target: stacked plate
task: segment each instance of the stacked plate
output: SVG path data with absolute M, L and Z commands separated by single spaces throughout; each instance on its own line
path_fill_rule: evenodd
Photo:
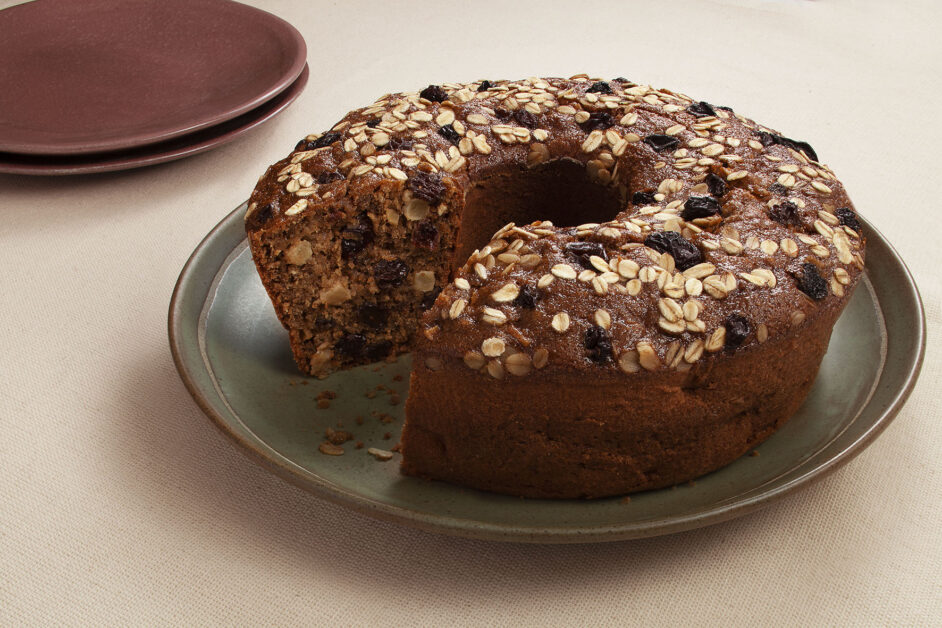
M 298 97 L 308 81 L 305 43 L 299 32 L 283 20 L 260 10 L 227 0 L 39 0 L 0 11 L 0 153 L 0 173 L 53 175 L 111 171 L 160 163 L 196 154 L 233 140 L 279 113 Z

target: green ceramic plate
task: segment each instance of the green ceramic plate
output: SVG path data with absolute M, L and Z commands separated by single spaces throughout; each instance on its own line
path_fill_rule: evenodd
M 610 541 L 670 533 L 723 521 L 759 508 L 832 471 L 864 449 L 891 422 L 912 389 L 922 362 L 925 338 L 924 316 L 916 286 L 896 252 L 868 223 L 867 275 L 834 329 L 830 347 L 808 400 L 787 425 L 758 448 L 759 456 L 747 456 L 691 484 L 633 495 L 630 501 L 617 498 L 588 501 L 523 500 L 398 475 L 398 456 L 385 463 L 366 453 L 369 447 L 388 449 L 399 439 L 411 360 L 406 356 L 393 363 L 363 367 L 320 380 L 302 377 L 294 367 L 285 333 L 255 272 L 243 229 L 244 204 L 224 219 L 199 245 L 180 274 L 169 308 L 170 347 L 183 381 L 206 414 L 260 464 L 315 494 L 379 518 L 442 533 L 497 540 L 557 543 Z M 363 445 L 362 450 L 347 442 L 344 456 L 328 456 L 317 451 L 327 427 L 350 431 Z M 336 394 L 328 408 L 318 408 L 317 397 L 326 390 Z

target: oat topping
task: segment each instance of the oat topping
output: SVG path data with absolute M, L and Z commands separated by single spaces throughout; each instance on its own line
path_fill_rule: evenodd
M 401 287 L 420 293 L 430 309 L 420 336 L 432 347 L 454 342 L 457 352 L 443 355 L 441 368 L 452 360 L 487 377 L 525 376 L 536 370 L 578 359 L 628 374 L 668 368 L 685 369 L 711 356 L 770 341 L 848 292 L 863 268 L 861 224 L 837 179 L 808 143 L 788 138 L 725 107 L 623 80 L 607 81 L 582 75 L 567 79 L 488 80 L 430 85 L 416 92 L 390 94 L 349 115 L 327 132 L 306 137 L 270 172 L 278 192 L 253 198 L 245 219 L 249 231 L 325 211 L 355 183 L 372 186 L 399 203 L 379 214 L 384 225 L 400 230 L 415 248 L 437 253 L 444 245 L 441 224 L 454 209 L 449 200 L 495 158 L 532 169 L 552 160 L 559 151 L 583 164 L 590 180 L 623 196 L 623 211 L 606 222 L 560 227 L 545 221 L 526 225 L 508 224 L 470 258 L 453 278 L 394 259 L 371 261 L 363 268 L 372 278 L 369 289 L 381 295 Z M 348 217 L 339 230 L 341 257 L 355 264 L 378 236 L 377 216 Z M 345 308 L 361 296 L 343 275 L 326 278 L 314 301 L 320 308 Z M 356 334 L 346 334 L 336 347 L 322 347 L 323 359 L 369 351 Z M 285 247 L 284 260 L 298 269 L 312 262 L 312 244 L 300 239 Z M 768 317 L 772 307 L 751 307 L 750 302 L 771 303 L 786 313 L 779 320 Z

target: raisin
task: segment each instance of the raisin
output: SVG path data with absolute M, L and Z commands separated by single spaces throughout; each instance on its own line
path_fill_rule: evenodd
M 451 124 L 440 127 L 437 132 L 443 137 L 453 144 L 457 146 L 461 139 L 461 137 Z
M 611 339 L 607 331 L 601 327 L 597 326 L 591 326 L 585 331 L 584 338 L 584 346 L 587 352 L 587 357 L 592 361 L 598 364 L 604 364 L 612 359 L 612 344 Z
M 682 271 L 702 262 L 703 260 L 701 252 L 694 244 L 687 240 L 679 233 L 671 231 L 660 231 L 650 234 L 643 243 L 650 248 L 662 253 L 668 253 L 674 258 L 675 266 Z
M 611 94 L 612 90 L 607 82 L 600 81 L 594 83 L 587 89 L 585 93 L 596 93 Z
M 354 224 L 345 226 L 341 231 L 341 257 L 345 259 L 359 252 L 373 241 L 374 235 L 372 224 L 369 218 L 364 212 L 358 215 L 358 222 Z
M 372 361 L 377 361 L 383 359 L 389 355 L 392 349 L 392 342 L 388 340 L 383 340 L 367 346 L 365 350 L 365 357 Z
M 481 92 L 486 91 L 493 87 L 493 84 L 488 80 L 483 80 L 480 84 L 477 89 L 477 92 Z
M 820 274 L 817 267 L 812 263 L 806 262 L 802 264 L 802 271 L 800 275 L 796 277 L 799 289 L 814 300 L 820 300 L 826 297 L 828 293 L 828 286 L 826 281 Z
M 538 292 L 529 286 L 522 286 L 519 291 L 517 296 L 512 303 L 512 305 L 526 309 L 534 309 L 538 298 Z
M 854 211 L 847 207 L 835 209 L 835 215 L 838 217 L 840 224 L 846 226 L 859 233 L 861 232 L 861 226 Z
M 655 202 L 655 192 L 646 191 L 644 192 L 635 192 L 632 196 L 632 203 L 637 206 L 649 205 Z
M 440 239 L 440 234 L 438 229 L 428 220 L 423 220 L 416 225 L 412 234 L 412 242 L 415 247 L 427 249 L 433 251 L 438 248 Z
M 422 299 L 420 305 L 423 310 L 427 310 L 431 308 L 434 304 L 436 300 L 442 289 L 439 286 L 430 291 L 424 294 Z
M 420 92 L 420 97 L 433 102 L 441 102 L 447 99 L 447 94 L 441 86 L 435 85 L 430 85 Z
M 721 209 L 718 201 L 711 196 L 691 196 L 686 200 L 681 216 L 686 221 L 709 217 L 720 213 Z
M 272 203 L 263 204 L 259 206 L 250 214 L 246 220 L 246 227 L 251 230 L 261 228 L 274 217 L 275 213 L 279 208 L 279 203 L 276 198 Z
M 392 137 L 386 145 L 379 150 L 411 150 L 413 147 L 413 140 L 397 137 Z
M 363 356 L 366 346 L 366 338 L 359 334 L 344 334 L 334 345 L 334 349 L 340 356 L 352 359 L 357 359 Z
M 522 127 L 532 129 L 538 127 L 538 121 L 535 115 L 530 112 L 523 109 L 518 109 L 513 114 L 513 119 Z
M 760 131 L 757 134 L 763 146 L 779 145 L 787 147 L 799 152 L 804 151 L 807 156 L 814 161 L 818 161 L 818 157 L 812 147 L 808 143 L 795 140 L 786 137 L 771 133 Z
M 402 260 L 381 260 L 374 265 L 373 270 L 373 277 L 379 287 L 390 287 L 400 285 L 409 272 L 409 267 Z
M 787 196 L 789 191 L 785 186 L 778 183 L 773 183 L 769 188 L 769 192 L 774 195 L 781 196 Z
M 593 112 L 586 121 L 580 125 L 588 132 L 595 130 L 605 130 L 616 124 L 610 113 L 602 111 L 604 112 Z
M 595 242 L 586 242 L 572 242 L 565 245 L 566 252 L 575 257 L 579 264 L 585 268 L 590 269 L 594 269 L 590 260 L 590 256 L 597 256 L 607 261 L 608 259 L 607 254 L 601 243 Z
M 800 226 L 801 222 L 797 205 L 789 201 L 784 201 L 769 208 L 769 215 L 774 221 L 784 225 Z
M 359 322 L 368 327 L 376 329 L 385 326 L 388 321 L 389 314 L 388 310 L 374 303 L 363 303 L 357 309 L 357 314 Z
M 616 77 L 616 78 L 612 80 L 615 81 L 623 83 L 631 83 L 632 81 L 624 77 Z
M 734 111 L 732 107 L 726 106 L 715 106 L 716 109 L 727 111 L 732 113 Z
M 439 175 L 426 173 L 419 171 L 412 175 L 407 183 L 407 187 L 411 190 L 414 196 L 434 205 L 438 203 L 444 195 L 446 188 Z
M 751 327 L 749 321 L 744 316 L 739 313 L 731 313 L 724 323 L 726 329 L 725 342 L 726 349 L 734 349 L 740 346 L 745 340 L 751 332 Z
M 705 181 L 711 195 L 718 198 L 726 194 L 727 188 L 725 180 L 713 173 L 709 173 L 706 177 Z
M 366 122 L 366 126 L 370 128 L 374 128 L 380 124 L 381 120 L 382 119 L 376 118 L 375 118 Z
M 512 112 L 508 110 L 503 108 L 498 107 L 494 109 L 496 117 L 502 121 L 507 121 L 512 117 Z
M 335 171 L 326 171 L 321 173 L 317 176 L 316 181 L 319 184 L 327 184 L 336 181 L 345 179 L 344 175 L 339 172 Z
M 312 150 L 325 147 L 341 139 L 341 134 L 334 132 L 327 133 L 314 140 L 303 140 L 296 145 L 296 150 Z
M 656 151 L 658 152 L 675 149 L 680 143 L 679 139 L 675 137 L 659 134 L 652 134 L 644 138 L 644 142 Z
M 687 107 L 686 111 L 697 117 L 716 116 L 716 112 L 710 104 L 704 101 L 699 101 L 701 102 L 694 103 Z

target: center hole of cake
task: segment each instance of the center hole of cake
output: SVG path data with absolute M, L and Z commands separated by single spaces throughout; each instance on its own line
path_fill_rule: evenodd
M 547 162 L 531 169 L 505 168 L 486 174 L 468 191 L 457 241 L 455 263 L 460 266 L 472 252 L 488 243 L 495 232 L 510 221 L 522 225 L 547 219 L 559 228 L 587 223 L 599 223 L 612 220 L 625 206 L 624 192 L 615 185 L 604 185 L 591 177 L 589 171 L 582 163 L 569 159 L 561 159 Z

